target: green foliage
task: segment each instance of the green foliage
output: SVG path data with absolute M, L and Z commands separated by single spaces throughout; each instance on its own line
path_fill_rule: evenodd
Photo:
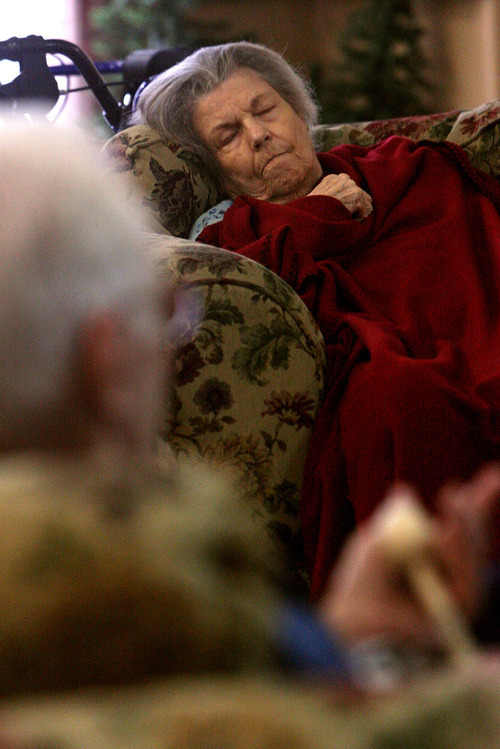
M 125 57 L 134 50 L 186 45 L 194 47 L 218 42 L 227 25 L 225 22 L 205 23 L 193 18 L 193 13 L 203 5 L 203 0 L 105 0 L 97 1 L 90 12 L 92 53 L 100 57 L 119 58 Z
M 362 5 L 351 15 L 340 41 L 341 63 L 326 71 L 319 63 L 309 71 L 320 104 L 324 123 L 347 122 L 424 114 L 432 110 L 433 87 L 427 76 L 428 65 L 421 48 L 423 29 L 416 23 L 411 0 L 363 0 Z M 177 46 L 197 47 L 229 40 L 230 21 L 202 22 L 197 14 L 207 0 L 94 0 L 90 15 L 91 27 L 91 52 L 96 57 L 121 59 L 135 50 Z M 244 38 L 252 39 L 248 33 Z
M 350 122 L 425 114 L 431 110 L 433 86 L 426 76 L 428 65 L 421 49 L 422 30 L 415 21 L 411 0 L 365 0 L 362 6 L 352 15 L 340 42 L 342 61 L 329 77 L 317 67 L 311 73 L 323 111 L 322 122 Z

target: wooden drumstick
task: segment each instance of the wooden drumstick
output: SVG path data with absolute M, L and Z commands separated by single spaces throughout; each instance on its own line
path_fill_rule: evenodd
M 450 658 L 456 665 L 462 665 L 469 660 L 471 655 L 477 648 L 465 618 L 458 606 L 446 583 L 433 562 L 429 550 L 429 545 L 433 532 L 432 522 L 410 489 L 405 487 L 396 490 L 378 516 L 376 531 L 380 542 L 388 557 L 395 563 L 402 568 L 419 602 L 439 628 Z

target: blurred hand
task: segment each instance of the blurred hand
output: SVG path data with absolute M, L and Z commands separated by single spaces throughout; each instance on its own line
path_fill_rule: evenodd
M 378 518 L 385 509 L 384 505 L 362 526 L 357 529 L 349 540 L 332 574 L 328 588 L 322 600 L 319 613 L 325 623 L 343 637 L 348 644 L 355 645 L 368 638 L 382 638 L 403 646 L 431 648 L 439 644 L 439 633 L 433 621 L 413 594 L 404 565 L 397 564 L 389 554 L 380 536 Z M 440 574 L 464 614 L 470 617 L 477 607 L 481 596 L 483 576 L 489 559 L 491 520 L 500 503 L 500 466 L 491 466 L 480 472 L 470 483 L 447 487 L 438 498 L 437 517 L 430 519 L 431 526 L 422 551 Z
M 354 218 L 364 219 L 373 212 L 372 197 L 355 183 L 346 173 L 326 175 L 321 181 L 308 195 L 324 195 L 329 196 L 341 201 Z

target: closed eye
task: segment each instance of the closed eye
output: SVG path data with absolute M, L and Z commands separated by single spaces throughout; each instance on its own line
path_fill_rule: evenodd
M 219 139 L 218 147 L 221 148 L 227 145 L 232 142 L 232 141 L 235 137 L 237 132 L 236 128 L 235 130 L 230 130 L 225 132 L 223 136 Z

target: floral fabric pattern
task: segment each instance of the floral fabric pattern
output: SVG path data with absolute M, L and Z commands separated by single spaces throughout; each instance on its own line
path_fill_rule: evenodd
M 500 175 L 500 102 L 492 101 L 470 111 L 456 111 L 428 116 L 399 118 L 399 119 L 319 127 L 315 133 L 320 149 L 325 151 L 343 143 L 350 143 L 363 146 L 370 146 L 392 135 L 404 136 L 414 140 L 450 141 L 462 146 L 475 166 L 494 176 Z
M 171 412 L 163 436 L 182 461 L 183 456 L 214 466 L 223 471 L 239 489 L 257 522 L 263 525 L 274 539 L 285 566 L 285 575 L 293 585 L 304 586 L 298 522 L 298 514 L 303 462 L 309 436 L 323 393 L 325 357 L 322 337 L 307 309 L 286 283 L 259 264 L 225 251 L 186 242 L 174 248 L 164 243 L 158 256 L 158 273 L 163 277 L 181 281 L 201 313 L 195 321 L 186 325 L 174 359 L 175 390 Z
M 395 135 L 406 137 L 416 140 L 428 139 L 435 140 L 445 140 L 451 131 L 459 112 L 452 112 L 444 115 L 434 115 L 418 117 L 412 117 L 375 121 L 363 123 L 346 124 L 330 126 L 320 126 L 316 131 L 315 135 L 319 141 L 321 150 L 327 151 L 338 145 L 346 143 L 364 146 L 370 146 L 388 137 Z
M 152 231 L 186 237 L 197 217 L 217 202 L 218 196 L 214 183 L 191 153 L 164 139 L 146 125 L 137 125 L 129 128 L 118 133 L 106 143 L 103 149 L 103 156 L 111 172 L 126 191 L 132 203 L 136 203 L 138 199 L 147 208 Z

